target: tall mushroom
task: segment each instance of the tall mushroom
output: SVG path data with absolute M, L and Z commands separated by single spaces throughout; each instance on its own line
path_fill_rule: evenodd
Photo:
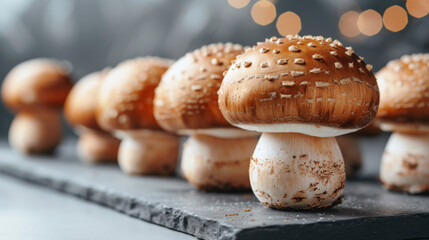
M 97 99 L 97 108 L 96 112 L 98 124 L 106 131 L 112 132 L 117 137 L 122 139 L 119 149 L 118 158 L 119 165 L 124 172 L 130 174 L 145 174 L 166 175 L 174 173 L 176 165 L 179 146 L 179 137 L 163 132 L 160 128 L 155 119 L 153 113 L 153 101 L 155 88 L 158 86 L 161 77 L 170 65 L 170 61 L 163 59 L 152 57 L 146 58 L 138 58 L 123 62 L 109 72 L 100 87 Z
M 417 193 L 429 191 L 429 74 L 429 54 L 416 54 L 411 56 L 407 55 L 402 57 L 398 60 L 391 61 L 382 69 L 377 74 L 377 78 L 380 88 L 381 97 L 379 111 L 376 117 L 380 120 L 382 130 L 387 131 L 394 131 L 388 142 L 382 158 L 380 174 L 380 178 L 386 188 L 411 193 Z
M 84 77 L 74 85 L 67 98 L 65 103 L 64 110 L 66 118 L 71 125 L 73 125 L 80 136 L 77 147 L 79 155 L 83 161 L 90 163 L 113 162 L 117 161 L 118 150 L 120 141 L 104 131 L 100 128 L 96 120 L 96 105 L 97 95 L 100 87 L 109 70 L 107 69 L 103 71 L 92 73 Z
M 165 73 L 159 86 L 156 90 L 154 114 L 159 124 L 167 131 L 190 136 L 184 146 L 181 165 L 181 170 L 185 178 L 196 187 L 203 190 L 233 190 L 250 188 L 248 173 L 249 159 L 256 144 L 257 140 L 254 133 L 235 128 L 224 119 L 219 109 L 217 92 L 224 76 L 221 74 L 229 68 L 232 59 L 244 51 L 240 45 L 226 44 L 212 44 L 187 54 L 172 65 L 170 69 Z
M 60 112 L 68 93 L 73 85 L 70 76 L 70 69 L 63 63 L 56 60 L 44 59 L 32 59 L 24 62 L 14 67 L 8 74 L 3 82 L 2 91 L 2 97 L 4 104 L 12 110 L 18 113 L 11 125 L 9 132 L 9 143 L 16 149 L 23 153 L 29 154 L 46 153 L 54 150 L 61 140 L 62 134 Z
M 239 56 L 226 74 L 219 91 L 219 106 L 224 116 L 231 124 L 241 128 L 263 133 L 257 145 L 250 164 L 250 179 L 253 192 L 264 205 L 279 209 L 304 209 L 328 207 L 341 202 L 345 181 L 345 172 L 343 158 L 337 143 L 334 137 L 359 130 L 369 124 L 377 112 L 379 96 L 376 80 L 370 66 L 365 64 L 350 47 L 345 48 L 338 40 L 333 41 L 329 38 L 306 36 L 288 36 L 284 38 L 273 37 L 255 46 Z

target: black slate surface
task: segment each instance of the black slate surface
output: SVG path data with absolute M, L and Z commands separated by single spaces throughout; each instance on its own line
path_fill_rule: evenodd
M 150 240 L 196 240 L 193 236 L 172 230 L 153 224 L 145 222 L 139 220 L 98 205 L 89 203 L 78 198 L 70 197 L 71 195 L 61 194 L 45 187 L 21 181 L 17 181 L 15 178 L 0 174 L 0 239 L 5 240 L 85 240 L 89 239 L 102 240 L 141 240 L 142 236 L 146 236 L 150 232 Z
M 62 145 L 57 154 L 49 157 L 45 156 L 28 157 L 13 152 L 4 141 L 0 143 L 0 172 L 55 189 L 108 207 L 137 218 L 194 235 L 199 238 L 210 239 L 273 239 L 277 238 L 290 239 L 316 238 L 323 239 L 364 239 L 368 238 L 381 239 L 429 238 L 429 196 L 394 193 L 384 190 L 376 180 L 367 175 L 365 178 L 347 182 L 345 202 L 337 207 L 316 212 L 312 211 L 278 211 L 263 207 L 251 193 L 204 193 L 196 190 L 184 181 L 176 177 L 132 177 L 124 175 L 115 165 L 88 165 L 80 162 L 75 153 L 75 143 L 70 141 Z

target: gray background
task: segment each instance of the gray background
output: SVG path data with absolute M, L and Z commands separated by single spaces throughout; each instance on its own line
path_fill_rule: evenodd
M 46 57 L 70 60 L 74 67 L 73 73 L 75 81 L 86 74 L 109 66 L 113 66 L 125 59 L 139 56 L 152 55 L 176 59 L 188 52 L 203 45 L 215 42 L 231 42 L 250 45 L 274 35 L 279 36 L 274 22 L 267 26 L 260 26 L 253 22 L 250 12 L 254 0 L 244 8 L 236 9 L 228 5 L 226 0 L 72 0 L 0 0 L 0 77 L 1 81 L 12 67 L 22 61 L 37 57 Z M 366 62 L 374 65 L 376 71 L 390 59 L 399 57 L 403 54 L 418 52 L 427 52 L 429 48 L 429 17 L 418 19 L 409 16 L 409 25 L 400 33 L 392 33 L 384 29 L 374 37 L 359 37 L 355 39 L 347 39 L 340 34 L 337 25 L 341 13 L 357 5 L 349 5 L 347 0 L 276 0 L 277 16 L 286 11 L 294 11 L 301 17 L 302 27 L 300 34 L 322 35 L 337 38 L 346 45 L 352 45 L 358 54 L 365 57 Z M 404 1 L 398 0 L 357 0 L 356 3 L 361 10 L 372 8 L 381 13 L 388 7 L 395 4 L 405 6 Z M 0 137 L 5 137 L 13 115 L 0 103 Z

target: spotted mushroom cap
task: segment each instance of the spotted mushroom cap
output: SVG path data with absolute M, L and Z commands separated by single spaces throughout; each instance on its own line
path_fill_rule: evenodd
M 377 78 L 380 88 L 381 96 L 379 110 L 376 117 L 383 122 L 410 123 L 418 123 L 428 125 L 429 117 L 429 54 L 403 55 L 400 59 L 391 61 L 382 69 L 377 74 Z
M 18 111 L 23 109 L 46 108 L 62 108 L 65 100 L 69 92 L 73 85 L 70 75 L 71 67 L 64 62 L 52 59 L 44 59 L 40 58 L 26 61 L 19 64 L 10 71 L 4 80 L 2 87 L 2 99 L 5 105 L 15 111 Z
M 187 54 L 172 65 L 163 77 L 159 86 L 156 90 L 154 114 L 160 126 L 166 130 L 173 132 L 178 132 L 181 130 L 215 128 L 230 128 L 232 127 L 223 117 L 219 109 L 217 99 L 218 99 L 217 92 L 223 79 L 223 72 L 227 70 L 231 64 L 231 61 L 239 54 L 243 52 L 242 46 L 230 43 L 224 44 L 219 43 L 206 46 Z
M 107 75 L 110 69 L 106 69 L 99 72 L 95 72 L 88 75 L 84 77 L 76 83 L 70 92 L 66 100 L 64 107 L 64 113 L 67 120 L 71 125 L 76 126 L 83 126 L 83 127 L 95 130 L 101 130 L 96 120 L 96 111 L 97 95 L 100 87 L 104 79 Z
M 160 129 L 153 115 L 153 104 L 154 92 L 160 81 L 162 76 L 171 64 L 170 60 L 152 57 L 138 58 L 123 62 L 109 72 L 101 85 L 97 99 L 97 105 L 96 114 L 98 123 L 104 131 L 125 130 L 150 129 Z
M 279 39 L 273 37 L 248 50 L 237 58 L 234 64 L 229 68 L 219 91 L 219 106 L 226 119 L 233 125 L 249 130 L 253 130 L 261 132 L 295 132 L 313 136 L 324 137 L 336 136 L 355 131 L 364 127 L 369 124 L 376 114 L 379 100 L 379 92 L 375 77 L 371 70 L 372 66 L 364 63 L 362 58 L 356 55 L 351 47 L 343 47 L 339 41 L 328 38 L 308 36 L 289 36 Z

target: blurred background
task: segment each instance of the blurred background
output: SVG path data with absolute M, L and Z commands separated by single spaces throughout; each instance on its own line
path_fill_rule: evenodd
M 251 45 L 268 37 L 290 34 L 309 34 L 335 38 L 347 45 L 353 46 L 358 55 L 364 56 L 366 62 L 374 65 L 374 71 L 378 70 L 390 60 L 405 54 L 421 52 L 429 52 L 429 0 L 308 0 L 304 1 L 284 0 L 128 0 L 0 0 L 0 76 L 1 82 L 12 67 L 25 60 L 38 57 L 56 58 L 70 61 L 74 67 L 73 74 L 75 81 L 88 73 L 99 70 L 107 66 L 114 66 L 122 60 L 139 56 L 151 55 L 177 59 L 189 51 L 214 42 L 230 42 Z M 0 103 L 0 136 L 5 138 L 13 115 Z

